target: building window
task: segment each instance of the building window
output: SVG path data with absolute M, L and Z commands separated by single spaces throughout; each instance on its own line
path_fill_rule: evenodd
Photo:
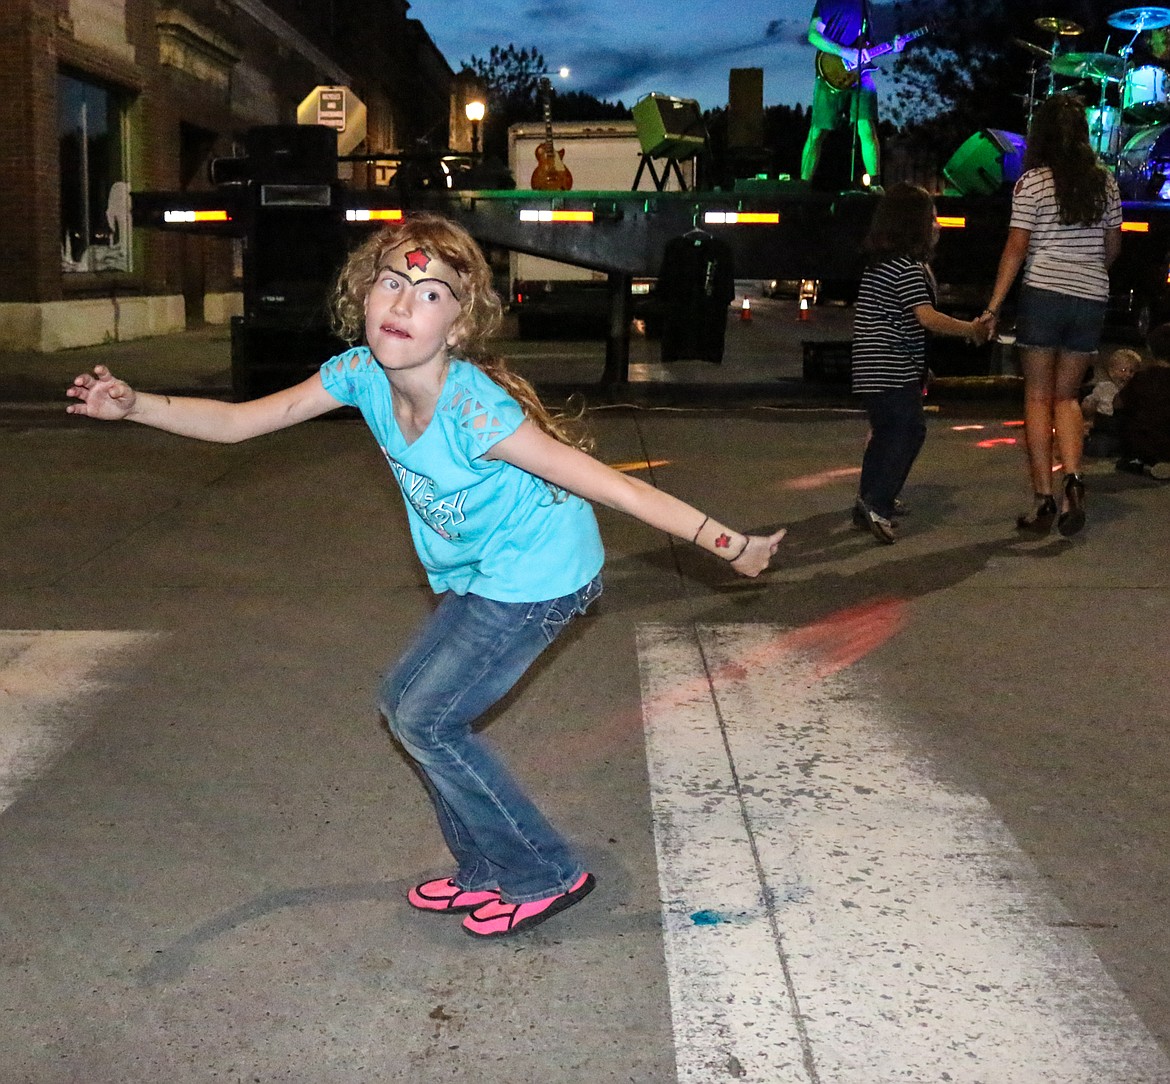
M 62 267 L 64 272 L 130 271 L 131 265 L 129 184 L 126 180 L 125 99 L 107 87 L 61 72 L 58 77 L 58 121 L 61 195 Z

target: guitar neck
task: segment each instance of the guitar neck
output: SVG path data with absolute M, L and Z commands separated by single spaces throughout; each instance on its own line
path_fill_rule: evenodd
M 870 47 L 867 52 L 871 58 L 883 55 L 892 51 L 900 50 L 910 43 L 926 35 L 929 31 L 929 26 L 922 26 L 892 40 Z
M 551 85 L 548 79 L 542 79 L 540 86 L 542 95 L 543 116 L 546 132 L 546 141 L 551 152 L 553 144 L 553 135 L 551 119 L 551 103 L 550 99 Z
M 866 48 L 866 52 L 871 59 L 884 55 L 894 50 L 895 46 L 894 42 L 881 43 L 881 44 Z

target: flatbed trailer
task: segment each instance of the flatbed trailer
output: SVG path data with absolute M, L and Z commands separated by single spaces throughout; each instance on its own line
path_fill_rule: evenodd
M 820 192 L 798 183 L 777 184 L 768 190 L 679 192 L 478 190 L 409 192 L 390 189 L 351 189 L 340 183 L 308 185 L 247 181 L 200 193 L 134 193 L 132 204 L 135 225 L 243 238 L 244 242 L 244 314 L 233 322 L 233 386 L 240 396 L 299 381 L 328 353 L 343 347 L 329 334 L 325 308 L 329 283 L 348 250 L 370 231 L 420 209 L 440 212 L 461 224 L 482 244 L 553 259 L 604 273 L 608 283 L 609 315 L 603 384 L 620 384 L 628 381 L 631 278 L 657 275 L 669 240 L 695 229 L 704 230 L 731 246 L 737 278 L 814 279 L 854 290 L 864 268 L 860 247 L 879 196 L 870 191 Z M 981 306 L 990 290 L 1007 229 L 1011 197 L 1006 192 L 995 196 L 936 198 L 942 231 L 933 266 L 952 312 Z M 1137 334 L 1170 316 L 1170 202 L 1126 202 L 1122 253 L 1112 273 L 1111 320 Z

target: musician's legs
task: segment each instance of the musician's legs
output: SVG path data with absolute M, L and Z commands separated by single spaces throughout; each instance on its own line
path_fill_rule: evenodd
M 872 73 L 865 72 L 861 80 L 856 107 L 858 111 L 857 124 L 857 134 L 864 170 L 870 176 L 872 184 L 880 181 L 880 147 L 878 131 L 878 115 L 877 92 Z
M 877 183 L 880 176 L 880 145 L 876 125 L 868 120 L 861 119 L 858 123 L 858 136 L 863 164 L 865 171 L 870 177 L 873 183 Z
M 812 181 L 819 164 L 824 138 L 829 131 L 836 129 L 848 121 L 847 105 L 851 96 L 835 90 L 828 82 L 818 76 L 814 79 L 813 99 L 810 112 L 810 129 L 802 152 L 801 177 L 803 181 Z
M 815 124 L 810 126 L 808 136 L 802 152 L 801 169 L 801 180 L 810 181 L 815 174 L 819 162 L 822 143 L 826 133 L 825 129 L 816 127 Z

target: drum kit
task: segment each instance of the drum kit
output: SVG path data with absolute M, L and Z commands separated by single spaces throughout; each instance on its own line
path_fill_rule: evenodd
M 1170 71 L 1156 64 L 1132 65 L 1133 45 L 1142 33 L 1170 28 L 1170 8 L 1138 7 L 1118 11 L 1106 17 L 1108 25 L 1118 30 L 1132 32 L 1132 38 L 1114 54 L 1108 53 L 1108 41 L 1103 52 L 1067 51 L 1066 42 L 1085 33 L 1079 24 L 1056 16 L 1035 19 L 1034 27 L 1052 37 L 1050 49 L 1018 38 L 1013 41 L 1036 59 L 1031 70 L 1033 87 L 1027 98 L 1029 128 L 1036 99 L 1036 81 L 1041 61 L 1048 71 L 1047 94 L 1056 93 L 1056 77 L 1096 83 L 1098 101 L 1086 109 L 1092 145 L 1104 162 L 1116 171 L 1122 194 L 1127 199 L 1170 198 L 1170 101 Z M 1170 66 L 1170 49 L 1164 61 Z

